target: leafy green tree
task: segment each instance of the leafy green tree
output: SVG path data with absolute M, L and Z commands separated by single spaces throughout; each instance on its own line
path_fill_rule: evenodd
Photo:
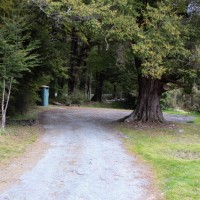
M 8 114 L 12 114 L 13 111 L 20 113 L 26 112 L 26 111 L 30 106 L 35 105 L 35 102 L 40 103 L 39 89 L 43 85 L 50 85 L 50 97 L 55 99 L 55 92 L 59 95 L 63 92 L 67 92 L 66 86 L 67 82 L 67 73 L 69 60 L 70 42 L 68 42 L 68 36 L 61 25 L 52 17 L 48 17 L 47 15 L 38 5 L 31 1 L 28 3 L 24 4 L 24 8 L 22 14 L 26 20 L 26 28 L 27 26 L 30 33 L 30 41 L 39 41 L 40 46 L 33 52 L 39 54 L 42 61 L 38 66 L 34 67 L 31 71 L 27 71 L 23 73 L 23 78 L 17 79 L 18 83 L 15 87 L 13 93 L 14 98 L 12 98 L 12 108 L 10 109 Z
M 113 76 L 114 75 L 113 71 L 116 70 L 113 68 L 117 67 L 115 65 L 115 56 L 113 51 L 109 50 L 109 52 L 105 52 L 104 47 L 99 47 L 96 49 L 94 49 L 93 54 L 90 55 L 90 59 L 88 65 L 90 65 L 90 68 L 92 68 L 93 73 L 95 76 L 95 88 L 94 95 L 91 100 L 93 101 L 97 101 L 101 102 L 102 100 L 103 89 L 105 80 L 107 80 Z
M 131 115 L 126 117 L 125 120 L 130 121 L 151 122 L 162 123 L 165 121 L 162 114 L 160 103 L 160 97 L 167 89 L 167 83 L 176 83 L 185 77 L 190 75 L 194 72 L 192 68 L 188 69 L 187 64 L 190 54 L 190 53 L 186 46 L 187 36 L 187 25 L 183 23 L 183 19 L 176 12 L 171 4 L 166 2 L 156 3 L 154 2 L 153 6 L 147 3 L 144 10 L 142 10 L 138 18 L 138 29 L 137 36 L 132 45 L 133 52 L 138 76 L 138 82 L 139 90 L 138 101 L 136 109 Z
M 128 44 L 127 48 L 131 49 L 130 60 L 134 60 L 134 65 L 138 78 L 138 98 L 136 110 L 129 116 L 124 119 L 128 121 L 153 122 L 163 123 L 165 121 L 163 117 L 160 105 L 160 98 L 163 93 L 170 88 L 168 84 L 175 84 L 186 83 L 186 80 L 193 80 L 196 74 L 198 62 L 199 44 L 197 29 L 194 32 L 190 30 L 190 24 L 198 23 L 198 20 L 192 20 L 187 12 L 187 6 L 186 1 L 173 1 L 169 0 L 161 1 L 146 0 L 142 1 L 135 0 L 131 1 L 127 0 L 118 0 L 114 1 L 98 0 L 91 1 L 79 0 L 46 1 L 42 0 L 30 1 L 47 17 L 44 21 L 47 25 L 42 32 L 46 33 L 46 38 L 52 32 L 56 32 L 57 37 L 51 37 L 54 39 L 63 38 L 59 40 L 68 46 L 68 52 L 61 50 L 61 44 L 57 41 L 52 45 L 48 45 L 51 40 L 44 40 L 43 45 L 49 48 L 46 54 L 41 50 L 42 55 L 47 55 L 53 60 L 52 69 L 57 70 L 53 66 L 58 62 L 63 66 L 62 60 L 66 59 L 68 68 L 69 80 L 69 89 L 70 93 L 77 91 L 80 86 L 80 82 L 85 79 L 85 74 L 90 77 L 94 68 L 90 66 L 91 62 L 95 60 L 95 56 L 93 59 L 89 58 L 91 54 L 98 56 L 98 46 L 103 47 L 101 54 L 102 58 L 96 60 L 95 66 L 101 65 L 103 58 L 109 57 L 110 49 L 120 43 Z M 108 59 L 100 72 L 106 72 L 112 62 Z M 191 38 L 195 38 L 196 45 L 191 43 Z M 113 64 L 114 65 L 122 58 L 117 58 Z M 62 56 L 56 59 L 60 51 Z M 49 69 L 47 63 L 49 63 L 46 59 L 46 68 Z M 55 57 L 52 52 L 56 52 Z M 102 79 L 108 79 L 107 76 Z M 63 36 L 66 36 L 64 41 Z
M 20 18 L 14 14 L 9 18 L 3 18 L 4 24 L 0 31 L 0 62 L 1 82 L 2 91 L 1 114 L 1 126 L 3 130 L 5 129 L 6 119 L 6 115 L 9 102 L 13 83 L 15 83 L 16 78 L 22 77 L 24 71 L 28 71 L 32 68 L 38 65 L 37 55 L 32 52 L 37 48 L 37 44 L 31 43 L 26 44 L 29 36 L 24 34 L 25 29 L 24 24 L 24 19 Z
M 119 88 L 123 89 L 126 93 L 130 93 L 131 91 L 131 87 L 135 84 L 131 84 L 136 81 L 135 80 L 133 63 L 132 63 L 129 55 L 130 49 L 128 52 L 127 48 L 128 50 L 127 44 L 120 43 L 122 44 L 113 43 L 109 43 L 109 48 L 106 52 L 105 49 L 105 45 L 93 48 L 89 55 L 88 59 L 87 60 L 87 66 L 90 71 L 94 75 L 93 79 L 94 95 L 92 98 L 92 101 L 102 101 L 102 95 L 105 91 L 113 94 L 113 98 L 116 98 L 117 89 Z M 107 86 L 112 84 L 112 90 L 109 91 L 105 86 L 104 82 L 107 82 Z
M 130 17 L 126 19 L 126 23 L 124 23 L 123 19 L 123 15 L 118 14 L 118 10 L 123 10 L 123 6 L 125 6 L 127 1 L 120 2 L 120 1 L 113 2 L 105 1 L 106 0 L 96 1 L 73 0 L 69 1 L 66 0 L 62 1 L 48 1 L 45 5 L 44 1 L 40 1 L 39 5 L 44 12 L 50 17 L 54 18 L 58 23 L 63 25 L 63 29 L 70 38 L 71 44 L 71 49 L 69 63 L 69 93 L 73 93 L 76 92 L 80 83 L 80 79 L 81 67 L 84 65 L 89 53 L 94 46 L 99 45 L 106 44 L 105 49 L 108 49 L 109 45 L 111 36 L 114 38 L 121 37 L 122 39 L 124 35 L 123 31 L 128 27 L 125 24 L 129 23 L 133 24 Z M 130 10 L 130 5 L 128 5 Z
M 0 0 L 0 14 L 1 12 L 0 16 L 1 14 L 2 16 L 7 14 L 10 13 L 11 9 L 12 11 L 13 5 L 13 1 L 11 0 Z

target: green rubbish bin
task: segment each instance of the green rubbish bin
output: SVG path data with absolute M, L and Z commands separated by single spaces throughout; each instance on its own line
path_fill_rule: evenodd
M 42 104 L 42 106 L 48 106 L 49 104 L 49 87 L 47 86 L 42 86 L 41 89 Z

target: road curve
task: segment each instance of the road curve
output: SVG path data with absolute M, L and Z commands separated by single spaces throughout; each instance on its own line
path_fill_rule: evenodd
M 146 169 L 141 167 L 136 158 L 130 156 L 123 147 L 121 140 L 114 130 L 108 126 L 113 120 L 121 118 L 129 113 L 126 111 L 121 111 L 105 109 L 68 108 L 64 109 L 60 108 L 42 113 L 41 121 L 45 129 L 45 133 L 42 139 L 47 143 L 51 145 L 44 155 L 30 171 L 26 172 L 21 176 L 20 181 L 9 188 L 0 195 L 0 200 L 148 200 L 155 199 L 149 191 L 150 180 L 144 174 Z

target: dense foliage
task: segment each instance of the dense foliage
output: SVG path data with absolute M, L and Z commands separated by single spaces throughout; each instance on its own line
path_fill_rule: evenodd
M 133 94 L 134 98 L 138 95 L 136 112 L 127 119 L 145 122 L 163 122 L 162 114 L 160 108 L 160 99 L 163 92 L 183 87 L 183 93 L 192 94 L 195 101 L 190 100 L 196 106 L 187 106 L 195 109 L 198 103 L 195 94 L 199 95 L 199 81 L 200 47 L 199 28 L 200 18 L 198 10 L 200 6 L 198 1 L 172 1 L 168 0 L 160 1 L 118 0 L 114 1 L 98 0 L 22 0 L 18 1 L 12 0 L 0 0 L 0 55 L 1 77 L 5 77 L 7 81 L 11 76 L 15 79 L 8 108 L 10 114 L 27 111 L 28 107 L 39 100 L 40 85 L 50 85 L 50 97 L 56 101 L 60 99 L 70 100 L 79 98 L 97 101 L 103 101 L 102 94 L 106 93 L 111 95 L 114 99 L 122 98 L 123 94 Z M 5 90 L 5 97 L 8 92 L 8 86 Z M 6 67 L 6 76 L 4 73 Z

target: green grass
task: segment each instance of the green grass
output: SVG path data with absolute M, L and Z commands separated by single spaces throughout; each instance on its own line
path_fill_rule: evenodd
M 126 144 L 131 152 L 141 155 L 143 159 L 150 163 L 156 171 L 158 182 L 167 200 L 200 200 L 200 126 L 192 124 L 181 124 L 176 126 L 176 128 L 172 127 L 161 128 L 145 130 L 132 130 L 129 128 L 120 128 L 120 130 L 128 136 L 126 140 Z
M 35 126 L 8 126 L 5 133 L 1 133 L 0 136 L 0 163 L 14 157 L 18 156 L 24 152 L 25 152 L 27 146 L 35 142 L 37 138 L 38 134 L 39 130 L 40 131 L 39 127 Z
M 28 146 L 33 143 L 37 140 L 38 134 L 40 131 L 40 127 L 38 126 L 33 126 L 13 125 L 7 125 L 6 128 L 5 132 L 0 132 L 0 163 L 12 158 L 18 156 L 23 153 L 24 153 Z M 17 115 L 11 118 L 13 120 L 25 120 L 36 119 L 38 115 L 38 113 L 42 111 L 48 109 L 45 107 L 35 107 L 28 112 L 22 115 Z
M 196 122 L 194 123 L 200 125 L 200 113 L 198 112 L 194 113 L 196 112 L 192 113 L 192 116 L 196 117 L 195 118 L 194 122 Z
M 11 117 L 10 118 L 10 119 L 15 120 L 25 120 L 36 119 L 38 115 L 39 112 L 49 109 L 49 107 L 36 106 L 32 108 L 27 112 L 23 114 L 17 114 Z
M 179 109 L 167 109 L 162 111 L 165 113 L 170 114 L 183 115 L 189 115 L 192 113 Z

